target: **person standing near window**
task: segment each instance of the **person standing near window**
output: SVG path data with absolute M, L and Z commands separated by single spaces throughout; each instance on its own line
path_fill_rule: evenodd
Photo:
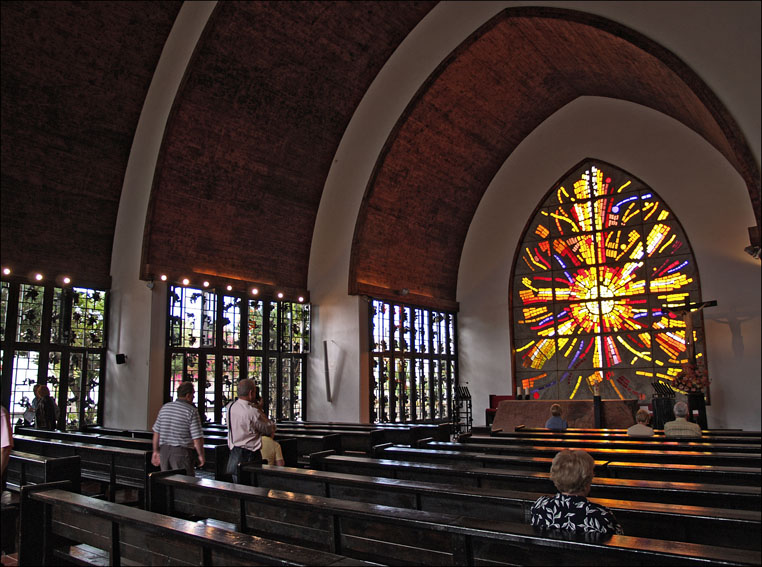
M 153 427 L 153 444 L 152 465 L 160 466 L 162 470 L 180 469 L 184 468 L 188 476 L 195 476 L 194 451 L 198 457 L 199 466 L 203 467 L 205 463 L 203 431 L 198 410 L 193 403 L 194 387 L 192 382 L 184 381 L 177 389 L 177 400 L 167 403 L 161 408 Z
M 56 427 L 56 407 L 46 384 L 38 385 L 36 390 L 37 400 L 37 405 L 35 411 L 35 428 L 45 430 L 54 430 Z
M 238 482 L 238 463 L 262 463 L 262 436 L 272 434 L 274 424 L 267 417 L 257 403 L 260 399 L 258 388 L 252 379 L 243 379 L 238 382 L 238 399 L 228 408 L 228 444 L 230 454 L 226 473 L 233 476 L 233 482 Z

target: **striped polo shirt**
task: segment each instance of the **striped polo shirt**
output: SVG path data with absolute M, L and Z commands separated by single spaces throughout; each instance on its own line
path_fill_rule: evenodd
M 178 400 L 165 404 L 161 409 L 153 426 L 153 431 L 159 434 L 159 445 L 169 445 L 179 447 L 193 448 L 193 439 L 203 438 L 203 430 L 197 408 L 192 404 L 184 400 Z

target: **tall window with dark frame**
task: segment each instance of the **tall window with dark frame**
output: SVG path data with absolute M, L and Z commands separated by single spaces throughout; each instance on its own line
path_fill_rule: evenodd
M 371 383 L 370 394 L 370 421 L 375 422 L 414 422 L 450 420 L 452 416 L 453 392 L 458 383 L 457 368 L 457 319 L 455 313 L 431 310 L 419 307 L 392 303 L 374 299 L 369 302 Z
M 58 428 L 74 430 L 87 425 L 102 424 L 100 409 L 103 404 L 102 378 L 105 374 L 107 305 L 108 295 L 105 290 L 59 287 L 48 284 L 32 284 L 15 281 L 2 281 L 2 294 L 0 309 L 0 336 L 2 340 L 2 364 L 3 402 L 8 404 L 13 423 L 23 422 L 23 414 L 34 398 L 33 389 L 38 382 L 47 384 L 60 409 Z
M 243 378 L 255 379 L 266 402 L 269 416 L 281 420 L 305 420 L 306 362 L 310 344 L 310 304 L 252 298 L 242 295 L 170 285 L 168 296 L 168 342 L 166 376 L 169 398 L 174 399 L 176 390 L 182 381 L 189 380 L 196 384 L 196 403 L 205 422 L 224 423 L 224 407 L 236 397 L 236 384 Z

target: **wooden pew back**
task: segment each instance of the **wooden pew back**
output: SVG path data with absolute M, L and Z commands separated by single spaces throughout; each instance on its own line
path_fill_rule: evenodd
M 21 451 L 13 450 L 10 455 L 8 467 L 6 471 L 7 479 L 7 488 L 12 491 L 19 492 L 21 487 L 28 484 L 38 484 L 59 481 L 69 481 L 73 490 L 79 493 L 81 484 L 81 468 L 80 457 L 76 455 L 59 457 L 49 457 Z
M 347 563 L 346 559 L 337 555 L 270 541 L 217 527 L 175 518 L 83 496 L 49 485 L 39 485 L 35 491 L 25 491 L 22 496 L 22 522 L 26 528 L 21 540 L 19 560 L 20 565 L 58 565 L 62 561 L 81 561 L 88 564 L 84 554 L 93 555 L 92 550 L 101 551 L 107 565 L 149 565 L 172 564 L 221 565 L 324 565 L 339 566 Z M 31 517 L 46 518 L 42 527 L 44 532 L 40 534 L 40 526 L 32 533 Z M 89 549 L 78 546 L 72 544 L 85 544 Z
M 456 469 L 447 465 L 350 456 L 333 455 L 328 453 L 312 455 L 311 469 L 433 483 L 500 490 L 518 490 L 541 493 L 552 493 L 555 489 L 549 478 L 549 472 L 505 469 L 462 467 Z M 758 486 L 707 484 L 688 482 L 671 482 L 597 477 L 593 479 L 591 493 L 594 497 L 655 502 L 748 510 L 759 510 L 762 503 L 762 489 Z
M 541 493 L 464 487 L 409 481 L 392 480 L 378 477 L 283 467 L 247 466 L 250 481 L 253 486 L 349 500 L 353 500 L 435 512 L 450 512 L 454 510 L 465 516 L 480 518 L 498 517 L 504 520 L 525 522 L 529 520 L 530 509 Z M 609 499 L 601 499 L 590 497 L 591 501 L 608 507 L 616 516 L 627 535 L 660 539 L 667 533 L 672 540 L 760 550 L 760 541 L 758 537 L 761 527 L 761 511 L 738 510 Z
M 492 519 L 482 520 L 447 514 L 434 513 L 250 487 L 177 475 L 163 476 L 159 473 L 152 475 L 151 506 L 167 507 L 166 512 L 214 518 L 235 524 L 242 531 L 338 553 L 354 558 L 382 562 L 389 565 L 470 565 L 491 563 L 532 565 L 563 564 L 593 565 L 629 564 L 633 565 L 710 564 L 733 562 L 750 565 L 761 560 L 760 552 L 688 543 L 680 543 L 625 536 L 614 536 L 607 540 L 543 533 L 525 524 Z

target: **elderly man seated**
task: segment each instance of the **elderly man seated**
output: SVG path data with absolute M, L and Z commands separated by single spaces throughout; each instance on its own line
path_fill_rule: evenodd
M 665 437 L 674 438 L 698 438 L 702 437 L 702 432 L 701 428 L 698 424 L 687 421 L 687 417 L 689 410 L 688 406 L 684 401 L 680 401 L 675 404 L 673 411 L 676 419 L 664 424 L 664 429 Z

